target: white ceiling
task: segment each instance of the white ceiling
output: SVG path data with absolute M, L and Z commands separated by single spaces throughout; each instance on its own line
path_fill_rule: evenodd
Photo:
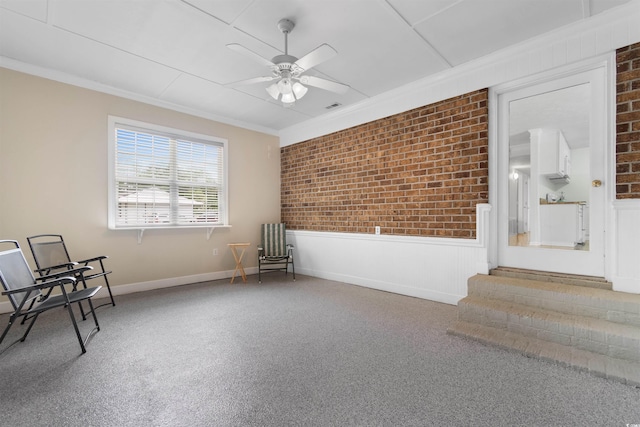
M 276 133 L 280 130 L 327 113 L 327 106 L 338 102 L 343 108 L 539 35 L 590 17 L 627 2 L 621 0 L 166 0 L 0 0 L 0 56 L 15 63 L 48 70 L 121 93 L 199 115 Z M 236 81 L 270 74 L 267 68 L 225 46 L 230 43 L 238 43 L 267 58 L 284 53 L 284 36 L 275 25 L 282 18 L 293 20 L 296 25 L 289 37 L 289 53 L 299 58 L 325 42 L 337 50 L 338 55 L 313 69 L 310 74 L 350 85 L 350 90 L 340 95 L 314 88 L 292 108 L 284 108 L 263 90 L 269 83 L 235 87 L 225 86 Z
M 590 99 L 590 89 L 588 84 L 582 84 L 544 93 L 512 101 L 509 106 L 510 120 L 509 126 L 511 146 L 525 144 L 529 145 L 530 137 L 529 130 L 540 128 L 558 129 L 562 132 L 571 149 L 583 148 L 588 147 L 590 142 L 589 135 L 590 130 L 589 121 L 589 116 L 592 109 Z

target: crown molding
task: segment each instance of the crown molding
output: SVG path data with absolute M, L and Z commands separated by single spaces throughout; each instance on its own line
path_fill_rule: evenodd
M 202 118 L 233 126 L 274 136 L 278 136 L 278 131 L 274 129 L 213 114 L 207 113 L 197 109 L 192 109 L 172 103 L 110 86 L 75 76 L 59 71 L 24 63 L 4 56 L 0 56 L 0 67 L 82 88 L 135 101 Z

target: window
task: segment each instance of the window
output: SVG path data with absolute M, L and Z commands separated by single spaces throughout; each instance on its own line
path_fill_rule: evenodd
M 227 201 L 226 140 L 198 134 L 115 117 L 109 117 L 109 229 L 140 229 L 176 227 L 211 227 L 227 225 Z

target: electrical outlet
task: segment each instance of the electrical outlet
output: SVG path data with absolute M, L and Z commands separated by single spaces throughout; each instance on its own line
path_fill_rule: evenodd
M 214 248 L 213 251 L 213 256 L 217 256 L 218 254 L 218 248 Z
M 375 234 L 378 235 L 380 234 L 380 226 L 375 226 Z

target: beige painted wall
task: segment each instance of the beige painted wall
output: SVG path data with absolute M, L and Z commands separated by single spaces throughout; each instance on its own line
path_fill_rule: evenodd
M 233 270 L 235 263 L 226 244 L 232 242 L 251 242 L 253 246 L 247 251 L 245 266 L 257 266 L 256 244 L 259 238 L 259 224 L 280 221 L 280 170 L 279 141 L 277 137 L 228 125 L 125 99 L 0 68 L 0 239 L 14 239 L 19 241 L 30 265 L 35 267 L 25 237 L 45 233 L 63 234 L 72 258 L 88 257 L 103 254 L 109 255 L 108 265 L 113 271 L 110 282 L 114 286 L 215 272 Z M 229 139 L 229 207 L 230 229 L 216 229 L 207 241 L 206 229 L 184 229 L 147 230 L 140 245 L 135 231 L 115 231 L 107 229 L 107 119 L 109 115 L 122 117 Z M 213 256 L 213 248 L 218 248 L 219 256 Z

